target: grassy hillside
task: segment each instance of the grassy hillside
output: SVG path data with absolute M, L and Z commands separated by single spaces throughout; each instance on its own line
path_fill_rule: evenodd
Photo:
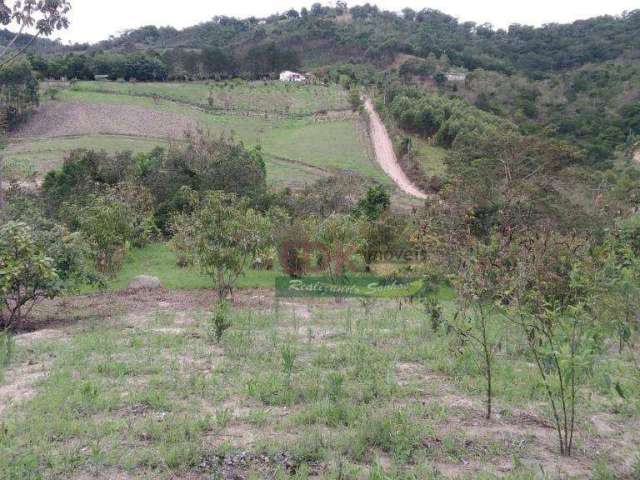
M 309 115 L 319 111 L 348 110 L 350 106 L 344 90 L 337 85 L 323 86 L 297 84 L 277 82 L 247 82 L 234 80 L 227 82 L 153 83 L 103 82 L 80 82 L 74 86 L 74 91 L 105 92 L 130 96 L 159 97 L 165 99 L 211 109 L 258 113 L 273 113 L 299 115 Z
M 55 100 L 48 100 L 26 125 L 14 134 L 5 153 L 6 166 L 10 173 L 20 176 L 43 173 L 61 164 L 66 152 L 75 148 L 95 148 L 113 152 L 123 150 L 146 151 L 156 146 L 166 146 L 170 138 L 179 139 L 185 130 L 202 129 L 214 135 L 232 136 L 248 145 L 261 145 L 266 156 L 269 182 L 275 185 L 300 185 L 341 170 L 350 170 L 386 183 L 388 179 L 369 157 L 366 134 L 356 115 L 350 112 L 345 91 L 338 87 L 302 86 L 284 85 L 278 82 L 240 82 L 215 84 L 193 83 L 149 84 L 101 83 L 85 82 L 62 90 Z M 225 101 L 228 112 L 207 112 L 208 98 L 212 91 L 215 103 Z

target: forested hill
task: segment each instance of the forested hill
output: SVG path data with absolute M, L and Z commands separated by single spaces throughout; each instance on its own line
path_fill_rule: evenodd
M 383 11 L 374 6 L 360 6 L 349 9 L 314 6 L 308 11 L 304 9 L 300 12 L 293 10 L 261 20 L 254 18 L 240 20 L 226 17 L 217 17 L 210 21 L 182 30 L 149 26 L 128 32 L 118 38 L 100 43 L 98 47 L 102 49 L 127 49 L 141 47 L 161 49 L 174 47 L 193 48 L 218 47 L 232 50 L 238 54 L 266 42 L 272 42 L 283 48 L 291 48 L 297 51 L 303 64 L 314 65 L 340 60 L 363 57 L 379 63 L 392 59 L 395 54 L 402 53 L 423 57 L 446 54 L 452 63 L 471 70 L 481 68 L 508 73 L 521 72 L 533 77 L 540 77 L 561 69 L 573 68 L 589 63 L 612 60 L 628 52 L 638 53 L 640 46 L 640 9 L 617 17 L 605 16 L 563 25 L 553 24 L 538 28 L 513 24 L 508 30 L 497 30 L 488 25 L 479 25 L 473 22 L 459 22 L 455 18 L 438 11 L 429 9 L 416 12 L 406 8 L 401 14 Z
M 47 38 L 39 38 L 33 39 L 32 35 L 24 34 L 20 34 L 13 44 L 13 48 L 17 50 L 23 49 L 28 47 L 34 49 L 40 53 L 53 53 L 63 51 L 63 46 L 60 42 L 51 40 Z M 0 29 L 0 46 L 6 46 L 14 39 L 15 33 L 5 29 Z
M 333 8 L 315 5 L 309 9 L 293 10 L 261 19 L 220 17 L 182 30 L 166 27 L 146 26 L 94 45 L 59 46 L 59 55 L 48 55 L 55 46 L 46 42 L 30 59 L 32 68 L 42 77 L 92 80 L 99 74 L 115 79 L 146 81 L 221 79 L 240 77 L 247 79 L 275 78 L 284 69 L 314 70 L 320 78 L 341 83 L 348 88 L 352 85 L 376 85 L 382 92 L 398 85 L 414 85 L 431 94 L 459 97 L 478 109 L 516 124 L 523 134 L 551 136 L 571 143 L 580 149 L 588 163 L 600 167 L 610 165 L 622 148 L 629 149 L 638 143 L 640 130 L 640 10 L 565 24 L 551 24 L 539 28 L 517 25 L 502 30 L 470 22 L 460 22 L 453 17 L 436 10 L 390 12 L 368 5 L 349 8 L 341 1 Z M 415 119 L 395 119 L 413 132 L 428 137 L 436 127 L 413 121 L 440 114 L 436 111 L 415 111 Z

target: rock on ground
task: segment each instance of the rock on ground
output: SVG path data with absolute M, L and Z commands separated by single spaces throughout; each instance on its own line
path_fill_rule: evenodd
M 144 275 L 136 277 L 132 279 L 128 286 L 129 291 L 130 290 L 154 289 L 158 289 L 162 287 L 160 279 L 156 277 Z

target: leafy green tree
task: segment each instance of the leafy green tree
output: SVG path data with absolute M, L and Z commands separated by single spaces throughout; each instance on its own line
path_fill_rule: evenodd
M 358 203 L 354 210 L 354 214 L 357 216 L 364 216 L 367 220 L 372 221 L 379 220 L 384 213 L 388 210 L 391 204 L 390 196 L 384 187 L 379 185 L 369 188 L 365 197 L 361 200 Z
M 25 52 L 36 40 L 40 36 L 50 36 L 54 31 L 68 28 L 69 24 L 68 16 L 71 6 L 70 2 L 66 0 L 58 0 L 14 2 L 13 6 L 6 6 L 7 0 L 0 0 L 0 24 L 6 26 L 14 22 L 19 25 L 19 29 L 0 51 L 0 70 Z M 20 42 L 24 33 L 29 35 L 29 40 L 25 42 Z M 23 43 L 19 49 L 13 50 L 18 43 Z
M 358 222 L 359 235 L 362 239 L 359 243 L 358 253 L 363 257 L 365 265 L 365 270 L 369 272 L 373 263 L 377 260 L 382 261 L 393 259 L 404 258 L 407 254 L 411 253 L 408 239 L 410 228 L 407 221 L 404 217 L 387 212 L 378 219 Z
M 24 223 L 11 221 L 0 227 L 0 329 L 10 329 L 20 327 L 22 320 L 28 316 L 34 306 L 43 299 L 56 297 L 62 290 L 62 283 L 56 271 L 54 260 L 47 255 L 44 246 L 37 241 L 33 229 Z
M 86 55 L 78 55 L 72 53 L 65 57 L 64 61 L 65 67 L 65 76 L 71 80 L 95 80 L 95 66 L 92 58 Z
M 187 140 L 171 148 L 168 152 L 155 155 L 151 165 L 141 182 L 150 189 L 157 203 L 155 216 L 157 226 L 163 231 L 167 231 L 171 213 L 184 211 L 188 207 L 180 193 L 181 187 L 186 186 L 197 192 L 214 191 L 223 191 L 256 199 L 266 192 L 266 168 L 261 148 L 246 148 L 243 144 L 224 138 L 211 138 L 198 133 L 187 136 Z
M 134 220 L 131 209 L 120 199 L 113 196 L 101 196 L 97 195 L 91 197 L 85 206 L 81 206 L 78 211 L 74 213 L 73 217 L 79 231 L 83 233 L 88 240 L 95 253 L 98 270 L 104 273 L 114 273 L 120 265 L 129 242 L 132 238 L 134 233 Z M 67 207 L 73 210 L 79 209 L 75 204 Z
M 186 233 L 183 241 L 173 243 L 173 247 L 193 259 L 203 272 L 211 277 L 215 285 L 220 302 L 232 293 L 237 280 L 253 262 L 258 255 L 271 245 L 270 226 L 268 218 L 250 208 L 248 199 L 240 198 L 233 194 L 216 191 L 205 194 L 200 206 L 190 215 L 183 214 L 176 216 L 172 225 L 172 231 Z
M 133 79 L 140 81 L 163 81 L 167 79 L 168 73 L 167 67 L 161 59 L 156 56 L 148 54 L 134 54 L 127 57 L 123 66 L 123 76 L 126 81 Z
M 4 128 L 10 128 L 14 127 L 28 115 L 39 104 L 38 83 L 27 61 L 15 61 L 0 70 L 0 107 L 6 123 Z
M 593 256 L 598 268 L 594 268 L 601 287 L 601 296 L 596 309 L 600 314 L 603 322 L 611 325 L 619 340 L 619 349 L 621 353 L 626 344 L 633 348 L 633 337 L 635 332 L 640 329 L 640 263 L 638 255 L 640 248 L 640 221 L 637 215 L 618 222 L 610 237 L 600 246 L 594 249 Z
M 0 25 L 7 26 L 15 22 L 20 26 L 17 33 L 10 33 L 0 50 L 0 74 L 26 51 L 36 41 L 39 36 L 50 36 L 54 31 L 68 28 L 69 24 L 68 16 L 71 6 L 69 0 L 58 0 L 14 2 L 12 6 L 7 6 L 7 0 L 0 0 Z M 0 156 L 0 220 L 3 214 L 4 204 L 4 190 L 3 186 L 4 164 Z M 4 134 L 4 130 L 8 127 L 4 115 L 0 115 L 0 136 Z M 33 90 L 33 81 L 28 78 L 25 87 L 27 91 Z
M 273 42 L 268 43 L 250 48 L 247 52 L 243 61 L 244 70 L 252 79 L 257 79 L 271 75 L 283 70 L 293 70 L 299 67 L 300 61 L 298 54 L 295 50 L 280 47 Z
M 221 48 L 206 48 L 202 50 L 201 57 L 202 64 L 205 74 L 210 78 L 216 78 L 229 77 L 233 76 L 237 68 L 233 56 Z

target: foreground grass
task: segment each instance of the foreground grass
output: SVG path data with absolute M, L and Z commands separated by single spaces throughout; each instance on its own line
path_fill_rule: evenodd
M 545 424 L 544 392 L 532 365 L 523 359 L 518 342 L 503 346 L 496 374 L 496 390 L 499 419 L 489 422 L 482 419 L 482 380 L 477 364 L 460 350 L 455 337 L 438 328 L 434 330 L 419 306 L 388 304 L 361 305 L 357 302 L 290 303 L 255 300 L 251 293 L 238 299 L 243 306 L 232 310 L 232 326 L 219 345 L 210 339 L 209 313 L 169 297 L 144 312 L 135 303 L 111 305 L 112 313 L 96 319 L 79 303 L 71 308 L 81 321 L 60 334 L 18 337 L 17 356 L 7 374 L 8 381 L 40 364 L 48 374 L 33 381 L 31 394 L 15 400 L 0 418 L 0 470 L 6 478 L 243 478 L 426 479 L 460 475 L 478 478 L 565 478 L 569 476 L 607 478 L 632 474 L 637 446 L 640 409 L 637 395 L 621 401 L 604 378 L 619 380 L 626 391 L 633 392 L 634 373 L 627 357 L 606 353 L 583 394 L 577 453 L 574 459 L 560 459 L 555 452 L 553 430 Z M 445 316 L 453 315 L 453 304 L 444 302 Z

